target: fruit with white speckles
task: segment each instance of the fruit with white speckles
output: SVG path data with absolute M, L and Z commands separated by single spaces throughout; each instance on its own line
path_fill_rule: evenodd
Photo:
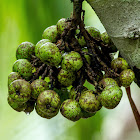
M 48 118 L 54 117 L 56 114 L 57 116 L 56 111 L 58 114 L 58 112 L 60 105 L 60 98 L 59 96 L 55 91 L 51 90 L 46 90 L 41 93 L 39 95 L 37 99 L 37 105 L 40 111 L 46 114 L 46 119 L 48 114 Z
M 15 62 L 13 65 L 13 72 L 18 72 L 21 76 L 23 78 L 26 80 L 30 80 L 31 79 L 33 74 L 32 73 L 32 66 L 30 62 L 26 59 L 19 59 L 16 61 Z
M 129 68 L 129 66 L 125 59 L 124 59 L 120 57 L 119 57 L 115 59 L 111 62 L 111 68 L 115 70 L 115 71 L 119 73 L 124 70 Z
M 63 56 L 62 63 L 61 62 L 62 69 L 69 71 L 78 71 L 83 65 L 82 57 L 81 57 L 79 53 L 74 51 L 71 51 L 71 52 Z
M 30 83 L 27 82 L 27 81 L 20 79 L 13 81 L 9 86 L 8 90 L 9 94 L 10 97 L 14 100 L 18 102 L 26 102 L 30 99 L 31 95 L 31 87 Z
M 8 76 L 8 87 L 14 80 L 21 79 L 21 76 L 16 72 L 11 72 Z
M 114 86 L 114 85 L 118 86 L 117 81 L 113 80 L 115 79 L 109 78 L 105 78 L 103 79 L 99 82 L 99 85 L 104 88 L 107 86 Z
M 48 42 L 52 42 L 48 39 L 43 39 L 41 40 L 36 44 L 35 49 L 35 53 L 36 57 L 40 58 L 39 57 L 39 50 L 43 44 L 47 43 Z
M 61 54 L 58 48 L 54 43 L 48 42 L 44 44 L 43 44 L 39 50 L 39 56 L 40 60 L 46 64 L 53 66 L 58 66 L 61 61 L 62 57 L 61 59 Z
M 18 112 L 24 111 L 25 110 L 27 106 L 26 103 L 23 103 L 17 102 L 10 97 L 8 96 L 7 100 L 9 105 L 15 110 Z
M 66 26 L 67 28 L 68 24 L 68 23 L 65 18 L 61 18 L 57 23 L 57 30 L 59 34 L 62 34 Z
M 83 95 L 82 93 L 79 99 L 79 102 L 80 106 L 84 111 L 89 112 L 93 112 L 97 111 L 101 109 L 101 105 L 99 99 L 98 100 L 98 95 L 93 94 L 93 91 L 92 90 L 88 90 L 84 92 L 83 91 Z
M 19 59 L 28 59 L 30 61 L 32 57 L 33 54 L 34 56 L 35 51 L 34 53 L 35 45 L 30 42 L 24 42 L 22 43 L 18 46 L 18 47 L 16 51 L 16 58 Z
M 64 101 L 61 105 L 60 111 L 63 116 L 68 119 L 72 121 L 78 121 L 81 117 L 81 109 L 79 103 L 77 101 L 70 99 L 68 99 Z
M 37 98 L 41 92 L 45 91 L 43 90 L 48 90 L 49 88 L 49 84 L 45 81 L 41 79 L 38 79 L 34 80 L 31 84 L 32 91 L 31 96 L 32 98 L 37 99 Z
M 72 85 L 72 84 L 75 80 L 76 76 L 75 76 L 74 72 L 69 71 L 71 72 L 61 69 L 60 72 L 59 72 L 57 77 L 60 84 L 64 86 L 68 86 L 67 87 L 71 85 Z
M 48 39 L 52 42 L 56 42 L 58 32 L 57 34 L 57 26 L 55 25 L 53 25 L 45 29 L 42 35 L 43 40 L 44 39 Z
M 129 87 L 134 80 L 135 78 L 135 73 L 130 69 L 127 69 L 123 70 L 120 74 L 120 79 L 121 85 L 125 87 Z
M 116 85 L 112 86 L 106 86 L 100 95 L 100 99 L 101 103 L 104 107 L 108 109 L 112 109 L 116 107 L 119 103 L 122 97 L 122 91 L 119 86 L 114 86 Z

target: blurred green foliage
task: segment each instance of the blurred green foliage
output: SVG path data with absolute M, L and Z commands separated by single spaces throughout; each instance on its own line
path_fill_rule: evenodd
M 16 49 L 20 43 L 25 41 L 29 41 L 35 44 L 41 39 L 42 33 L 45 28 L 52 25 L 56 24 L 59 19 L 63 17 L 67 18 L 70 17 L 72 10 L 72 3 L 68 0 L 8 0 L 0 0 L 0 67 L 1 65 L 0 72 L 0 133 L 0 138 L 4 140 L 32 140 L 36 140 L 38 139 L 43 140 L 62 139 L 69 140 L 67 139 L 76 140 L 85 140 L 85 139 L 89 140 L 95 138 L 101 140 L 101 136 L 100 134 L 102 122 L 102 115 L 99 111 L 95 116 L 91 118 L 86 120 L 82 119 L 75 123 L 69 121 L 64 118 L 60 114 L 53 119 L 49 120 L 43 119 L 37 115 L 35 111 L 29 116 L 27 116 L 23 113 L 19 113 L 10 108 L 7 102 L 7 96 L 8 92 L 7 87 L 7 79 L 8 75 L 12 70 L 12 65 L 16 59 L 15 55 Z M 86 20 L 86 25 L 88 22 Z

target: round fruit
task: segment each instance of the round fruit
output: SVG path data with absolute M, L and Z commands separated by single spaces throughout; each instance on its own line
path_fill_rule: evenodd
M 32 56 L 33 54 L 34 56 L 34 48 L 35 48 L 34 44 L 33 44 L 29 42 L 25 42 L 21 43 L 18 47 L 16 51 L 16 58 L 19 59 L 26 59 L 31 60 Z
M 60 82 L 60 84 L 64 86 L 68 86 L 73 85 L 71 84 L 75 81 L 75 77 L 76 78 L 74 73 L 70 71 L 71 72 L 61 69 L 60 72 L 59 72 L 57 77 L 59 82 Z
M 49 27 L 44 30 L 42 37 L 44 39 L 48 39 L 52 42 L 56 42 L 57 34 L 57 29 L 56 25 L 53 25 Z
M 123 70 L 120 74 L 120 79 L 121 85 L 125 87 L 129 87 L 134 80 L 135 78 L 135 73 L 130 69 L 127 69 Z
M 42 117 L 48 119 L 50 119 L 58 114 L 59 110 L 57 110 L 52 113 L 43 112 L 42 109 L 41 111 L 38 105 L 36 105 L 35 108 L 37 114 Z
M 31 95 L 32 98 L 37 99 L 37 98 L 41 92 L 45 91 L 43 90 L 48 90 L 49 88 L 49 86 L 47 82 L 41 79 L 38 79 L 36 80 L 31 83 L 32 92 Z
M 57 30 L 59 34 L 62 34 L 65 28 L 68 24 L 68 23 L 65 18 L 60 19 L 57 23 Z
M 8 87 L 14 80 L 21 79 L 21 76 L 16 72 L 11 72 L 8 76 Z
M 15 110 L 19 112 L 24 111 L 25 110 L 27 106 L 26 103 L 23 103 L 17 102 L 11 98 L 9 97 L 6 99 L 8 100 L 8 104 Z
M 44 44 L 43 44 L 39 50 L 39 57 L 41 61 L 49 65 L 53 66 L 57 66 L 61 61 L 61 54 L 58 48 L 54 43 L 48 42 Z
M 24 111 L 26 114 L 30 114 L 34 109 L 35 103 L 35 101 L 30 100 L 26 102 L 26 106 L 27 105 Z
M 100 109 L 101 109 L 100 101 L 98 100 L 98 96 L 92 93 L 94 92 L 92 90 L 88 90 L 84 92 L 83 91 L 83 95 L 82 93 L 79 99 L 79 102 L 80 106 L 84 111 L 89 112 L 94 112 L 99 110 Z
M 52 42 L 48 39 L 43 39 L 41 40 L 36 44 L 35 49 L 35 53 L 36 57 L 40 58 L 39 57 L 39 50 L 43 44 L 47 43 L 48 42 Z
M 101 104 L 105 107 L 109 109 L 112 109 L 116 107 L 119 103 L 122 97 L 122 91 L 119 86 L 113 85 L 115 86 L 109 86 L 105 87 L 101 94 L 100 93 L 100 98 Z
M 18 102 L 26 102 L 30 99 L 31 95 L 31 88 L 30 84 L 26 81 L 21 79 L 20 79 L 13 81 L 9 86 L 8 90 L 9 92 L 9 96 L 13 99 Z
M 101 39 L 101 35 L 99 30 L 94 27 L 89 26 L 85 26 L 87 27 L 85 28 L 92 37 L 99 40 Z
M 105 78 L 103 79 L 99 82 L 99 85 L 104 88 L 107 86 L 114 86 L 114 85 L 118 86 L 117 81 L 113 80 L 115 79 L 109 78 Z
M 15 62 L 13 65 L 13 72 L 18 72 L 22 77 L 23 78 L 26 80 L 30 80 L 32 76 L 32 66 L 30 62 L 28 60 L 24 59 L 19 59 L 16 61 Z
M 128 68 L 129 68 L 129 66 L 127 62 L 125 61 L 127 60 L 122 59 L 124 58 L 119 57 L 115 59 L 111 62 L 111 68 L 118 72 L 120 72 Z
M 61 106 L 60 111 L 63 116 L 72 121 L 78 121 L 81 117 L 81 109 L 78 102 L 75 102 L 77 101 L 70 99 L 68 99 L 64 101 Z
M 85 119 L 93 116 L 97 113 L 96 112 L 90 113 L 91 112 L 87 112 L 83 110 L 82 111 L 82 118 L 86 118 Z
M 69 71 L 77 71 L 83 66 L 83 62 L 81 57 L 79 53 L 74 51 L 71 51 L 71 52 L 63 56 L 62 63 L 61 62 L 62 69 Z
M 60 98 L 58 94 L 54 91 L 52 90 L 46 90 L 41 93 L 40 94 L 37 99 L 37 105 L 40 109 L 41 111 L 49 115 L 50 114 L 55 112 L 59 110 L 60 104 Z

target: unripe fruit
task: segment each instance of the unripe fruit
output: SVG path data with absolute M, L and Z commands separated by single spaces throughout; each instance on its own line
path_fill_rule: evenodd
M 39 57 L 39 50 L 43 44 L 47 43 L 48 42 L 52 42 L 48 39 L 43 39 L 41 40 L 36 44 L 35 49 L 35 53 L 36 57 L 40 58 Z
M 135 78 L 135 73 L 130 69 L 127 69 L 123 70 L 120 74 L 120 79 L 121 85 L 125 87 L 129 87 L 134 80 Z
M 18 72 L 22 77 L 23 78 L 26 80 L 30 80 L 32 76 L 32 66 L 30 62 L 28 60 L 24 59 L 19 59 L 16 61 L 15 62 L 13 65 L 13 72 Z
M 59 110 L 57 110 L 52 113 L 43 112 L 42 109 L 41 111 L 38 105 L 36 105 L 35 108 L 37 114 L 42 117 L 47 119 L 51 119 L 51 118 L 56 116 L 58 114 Z
M 16 58 L 19 59 L 28 59 L 30 61 L 32 57 L 33 54 L 34 56 L 34 53 L 35 45 L 29 42 L 25 42 L 21 43 L 18 47 L 16 51 Z
M 96 113 L 97 112 L 89 113 L 91 112 L 87 112 L 83 110 L 82 111 L 82 116 L 81 114 L 82 118 L 88 119 L 87 118 L 94 116 Z
M 83 66 L 83 62 L 81 57 L 79 53 L 74 51 L 71 51 L 71 52 L 63 56 L 62 63 L 61 62 L 62 69 L 69 71 L 77 71 Z
M 25 110 L 27 106 L 26 103 L 23 103 L 17 102 L 11 98 L 9 97 L 6 99 L 8 100 L 8 104 L 15 110 L 19 112 L 24 111 Z
M 63 18 L 61 19 L 57 22 L 57 30 L 59 34 L 62 34 L 66 26 L 67 28 L 68 25 L 68 21 L 67 23 L 65 18 Z
M 78 121 L 81 117 L 81 109 L 79 105 L 79 103 L 74 100 L 70 99 L 68 99 L 64 101 L 61 106 L 60 111 L 63 116 L 68 119 L 72 121 Z
M 116 85 L 112 86 L 109 86 L 105 87 L 101 94 L 100 95 L 100 99 L 101 103 L 105 108 L 112 109 L 116 107 L 119 103 L 122 97 L 122 91 L 119 86 L 114 86 Z
M 41 79 L 38 79 L 36 80 L 31 83 L 32 92 L 31 95 L 32 98 L 37 99 L 37 98 L 41 92 L 45 91 L 43 90 L 48 90 L 49 88 L 49 86 L 47 82 Z
M 107 46 L 107 48 L 106 48 L 110 54 L 111 53 L 118 51 L 117 50 L 117 48 L 116 47 L 109 36 L 108 36 L 107 32 L 105 32 L 101 34 L 101 40 L 103 41 L 104 45 L 108 45 Z M 106 46 L 104 46 L 104 47 L 105 47 Z
M 71 72 L 61 69 L 60 72 L 59 72 L 57 77 L 59 82 L 60 82 L 61 85 L 65 86 L 69 87 L 67 86 L 73 85 L 71 84 L 75 81 L 75 77 L 76 78 L 74 73 L 70 71 Z
M 57 29 L 56 25 L 53 25 L 49 27 L 44 30 L 42 37 L 44 39 L 48 39 L 52 42 L 56 42 L 57 34 Z
M 18 102 L 26 102 L 30 99 L 31 95 L 31 86 L 30 85 L 27 81 L 20 79 L 13 81 L 9 86 L 8 90 L 9 94 L 9 96 L 13 99 Z
M 92 93 L 94 92 L 92 90 L 88 90 L 84 92 L 83 91 L 83 95 L 82 93 L 79 99 L 79 102 L 80 106 L 84 111 L 89 112 L 94 112 L 99 110 L 100 109 L 101 109 L 100 101 L 98 100 L 98 96 Z
M 85 26 L 87 27 L 85 28 L 92 37 L 99 40 L 100 38 L 101 40 L 101 35 L 99 30 L 94 27 L 89 26 Z
M 27 105 L 24 111 L 26 114 L 30 114 L 34 109 L 35 105 L 35 101 L 30 100 L 26 102 L 26 106 Z
M 114 86 L 114 85 L 118 86 L 117 81 L 113 80 L 115 79 L 109 78 L 105 78 L 103 79 L 99 82 L 99 86 L 100 86 L 104 88 L 107 86 Z
M 120 72 L 124 70 L 129 68 L 129 66 L 125 59 L 124 59 L 120 57 L 119 57 L 115 59 L 111 62 L 111 68 L 118 72 Z
M 14 80 L 21 79 L 21 76 L 16 72 L 11 72 L 8 76 L 8 87 Z
M 44 113 L 49 115 L 50 114 L 58 111 L 60 106 L 60 98 L 58 94 L 54 91 L 52 90 L 46 90 L 41 93 L 39 95 L 37 99 L 37 105 L 42 112 L 44 112 Z
M 54 43 L 48 42 L 44 44 L 43 44 L 39 50 L 39 57 L 41 61 L 49 65 L 54 66 L 58 66 L 58 65 L 61 61 L 61 54 L 58 48 Z

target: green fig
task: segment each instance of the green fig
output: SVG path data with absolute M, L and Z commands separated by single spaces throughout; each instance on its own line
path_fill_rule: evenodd
M 54 66 L 58 66 L 61 61 L 61 54 L 58 48 L 54 43 L 48 42 L 44 44 L 43 44 L 39 50 L 39 57 L 41 61 L 49 65 Z
M 74 100 L 70 99 L 68 99 L 64 101 L 61 105 L 60 111 L 63 116 L 68 119 L 72 121 L 78 121 L 81 117 L 81 109 L 78 102 Z
M 32 98 L 37 99 L 37 98 L 41 92 L 42 92 L 49 89 L 49 86 L 47 82 L 41 79 L 37 79 L 31 83 L 32 93 L 31 94 Z
M 68 86 L 67 87 L 71 85 L 72 85 L 72 84 L 75 80 L 76 77 L 74 73 L 72 72 L 71 72 L 61 69 L 60 72 L 59 72 L 57 77 L 60 84 L 64 86 Z
M 61 62 L 62 69 L 66 70 L 67 71 L 78 71 L 83 65 L 83 63 L 82 58 L 78 52 L 72 51 L 71 52 L 63 56 L 62 63 Z
M 35 45 L 30 42 L 25 42 L 21 43 L 18 47 L 16 51 L 16 58 L 19 59 L 28 59 L 30 61 L 32 59 L 32 55 L 34 55 L 35 54 L 34 49 L 35 49 Z
M 101 103 L 104 107 L 108 109 L 112 109 L 116 107 L 119 103 L 122 97 L 122 91 L 119 86 L 113 85 L 115 86 L 106 86 L 100 95 L 100 99 Z
M 135 73 L 130 69 L 127 69 L 123 70 L 120 74 L 120 79 L 121 85 L 125 87 L 129 87 L 134 80 L 135 78 Z
M 45 29 L 42 35 L 43 40 L 44 39 L 48 39 L 52 42 L 56 42 L 58 32 L 57 34 L 57 26 L 55 25 L 53 25 Z
M 43 44 L 47 43 L 48 42 L 52 42 L 48 39 L 43 39 L 41 40 L 36 44 L 35 49 L 35 53 L 36 57 L 40 58 L 39 57 L 39 50 Z
M 18 72 L 21 76 L 23 78 L 26 80 L 30 80 L 31 79 L 33 74 L 32 73 L 32 66 L 30 62 L 28 60 L 24 59 L 19 59 L 16 61 L 15 62 L 13 65 L 13 72 Z
M 98 100 L 98 95 L 93 94 L 93 91 L 92 90 L 88 90 L 84 92 L 83 91 L 83 95 L 82 93 L 79 99 L 79 102 L 80 106 L 83 110 L 87 112 L 92 112 L 90 113 L 97 111 L 101 109 L 101 105 L 99 99 Z

